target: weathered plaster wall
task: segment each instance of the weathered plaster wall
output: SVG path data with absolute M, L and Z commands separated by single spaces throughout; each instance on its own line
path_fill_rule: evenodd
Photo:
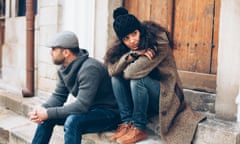
M 26 43 L 25 45 L 26 37 L 26 32 L 24 31 L 26 23 L 25 22 L 25 18 L 21 17 L 17 17 L 19 18 L 8 18 L 6 19 L 5 28 L 6 32 L 5 33 L 5 42 L 2 51 L 2 79 L 6 81 L 10 84 L 21 86 L 23 86 L 25 82 L 25 78 L 26 60 L 25 61 L 26 53 Z
M 10 4 L 10 1 L 6 1 L 6 5 L 5 28 L 5 35 L 4 44 L 2 48 L 2 65 L 1 69 L 2 71 L 1 76 L 2 80 L 6 81 L 8 84 L 21 87 L 25 86 L 26 72 L 26 22 L 26 18 L 24 17 L 17 17 L 16 13 L 17 13 L 15 8 L 16 2 L 16 0 L 12 0 Z
M 35 84 L 36 82 L 36 95 L 46 95 L 52 92 L 52 91 L 55 87 L 56 82 L 57 78 L 57 70 L 58 66 L 55 66 L 52 62 L 52 60 L 50 54 L 50 49 L 46 47 L 47 42 L 58 32 L 61 31 L 62 23 L 61 24 L 62 15 L 63 11 L 62 2 L 61 0 L 52 0 L 50 1 L 46 0 L 42 0 L 40 1 L 39 2 L 39 9 L 38 7 L 39 15 L 39 20 L 37 24 L 38 28 L 39 26 L 39 30 L 38 37 L 39 43 L 36 48 L 37 52 L 35 56 L 36 56 L 37 59 L 36 64 L 37 64 L 36 79 Z
M 217 117 L 228 120 L 236 120 L 237 107 L 235 103 L 235 99 L 237 95 L 240 83 L 240 47 L 239 43 L 240 31 L 240 0 L 222 0 L 221 3 L 220 21 L 219 38 L 219 45 L 218 62 L 217 85 L 216 109 L 216 113 Z

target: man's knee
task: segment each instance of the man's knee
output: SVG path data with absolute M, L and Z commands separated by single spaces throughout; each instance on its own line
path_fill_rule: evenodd
M 84 124 L 83 123 L 81 119 L 81 115 L 69 115 L 66 119 L 66 120 L 64 124 L 64 128 L 65 130 L 68 129 L 72 129 L 70 130 L 77 129 L 79 130 L 82 129 Z
M 64 127 L 68 127 L 68 128 L 72 127 L 76 127 L 76 125 L 75 120 L 76 122 L 75 118 L 76 119 L 74 115 L 69 115 L 66 119 L 65 124 L 64 122 Z

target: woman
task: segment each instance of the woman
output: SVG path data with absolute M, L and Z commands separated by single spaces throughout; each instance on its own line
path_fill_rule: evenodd
M 120 112 L 122 122 L 115 134 L 110 137 L 110 141 L 116 141 L 122 144 L 134 143 L 147 137 L 146 129 L 147 119 L 150 116 L 159 114 L 160 120 L 160 134 L 167 143 L 174 143 L 172 138 L 177 136 L 179 138 L 177 131 L 174 130 L 174 126 L 181 129 L 183 125 L 178 123 L 178 115 L 186 110 L 192 112 L 186 105 L 184 101 L 184 97 L 174 58 L 167 33 L 162 27 L 153 22 L 146 22 L 140 23 L 138 19 L 133 15 L 129 14 L 127 10 L 121 7 L 116 9 L 115 9 L 113 14 L 114 20 L 113 27 L 118 38 L 115 44 L 106 52 L 105 59 L 105 64 L 107 65 L 109 74 L 112 78 L 112 82 L 113 90 L 117 100 Z M 196 126 L 196 125 L 187 126 L 190 135 L 182 136 L 183 139 L 178 139 L 176 140 L 178 144 L 185 143 L 183 144 L 191 143 Z M 196 124 L 205 117 L 203 116 L 192 113 L 196 119 Z M 186 117 L 180 117 L 184 119 Z

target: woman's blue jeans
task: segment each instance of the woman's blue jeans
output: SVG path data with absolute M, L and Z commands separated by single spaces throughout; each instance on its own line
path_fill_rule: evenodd
M 114 94 L 116 98 L 119 108 L 122 122 L 127 123 L 132 122 L 137 128 L 145 130 L 144 129 L 146 128 L 147 120 L 148 117 L 151 116 L 158 114 L 159 108 L 160 83 L 160 82 L 149 77 L 149 76 L 138 79 L 127 80 L 120 76 L 116 77 L 112 77 L 112 83 Z
M 109 130 L 116 128 L 120 121 L 120 118 L 119 113 L 113 111 L 108 109 L 99 108 L 95 108 L 86 113 L 69 115 L 66 119 L 50 119 L 45 121 L 41 124 L 38 124 L 38 126 L 35 135 L 33 139 L 32 144 L 48 144 L 52 134 L 55 125 L 64 125 L 64 138 L 65 144 L 81 144 L 82 134 L 89 133 L 101 132 Z

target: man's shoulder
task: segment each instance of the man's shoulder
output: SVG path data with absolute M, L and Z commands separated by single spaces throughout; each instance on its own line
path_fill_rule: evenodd
M 106 69 L 105 65 L 100 61 L 94 58 L 90 57 L 86 59 L 82 65 L 83 68 L 90 67 L 95 67 L 99 69 Z
M 90 65 L 103 65 L 103 63 L 96 59 L 91 57 L 88 57 L 83 64 Z
M 95 77 L 102 76 L 100 77 L 107 75 L 107 73 L 108 75 L 107 70 L 104 64 L 101 62 L 93 58 L 90 58 L 90 57 L 86 59 L 82 65 L 78 73 L 79 78 L 84 77 L 87 75 L 89 76 L 87 77 Z

